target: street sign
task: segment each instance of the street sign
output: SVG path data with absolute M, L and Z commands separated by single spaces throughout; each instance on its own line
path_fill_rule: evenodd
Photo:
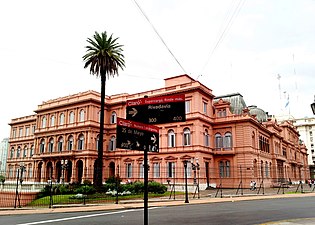
M 117 128 L 116 147 L 124 149 L 145 151 L 154 152 L 159 152 L 159 127 L 152 125 L 145 124 L 128 120 L 123 119 L 121 118 L 117 118 Z
M 186 121 L 185 106 L 185 94 L 179 94 L 177 95 L 167 96 L 147 98 L 143 98 L 132 100 L 128 100 L 126 104 L 127 104 L 126 111 L 127 109 L 126 115 L 127 113 L 126 119 L 143 123 L 148 124 L 159 124 L 177 122 L 182 122 Z

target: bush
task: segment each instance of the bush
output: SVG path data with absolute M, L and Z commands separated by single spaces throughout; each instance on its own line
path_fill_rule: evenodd
M 74 190 L 74 193 L 79 194 L 92 194 L 96 193 L 96 189 L 92 186 L 84 185 L 80 187 L 79 187 Z
M 0 175 L 0 181 L 3 185 L 5 181 L 5 177 L 2 175 Z
M 149 182 L 148 183 L 148 192 L 159 194 L 163 194 L 167 191 L 167 187 L 164 185 L 155 181 L 151 181 Z

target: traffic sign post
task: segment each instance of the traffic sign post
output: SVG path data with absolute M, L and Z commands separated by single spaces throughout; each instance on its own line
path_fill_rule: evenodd
M 132 100 L 127 100 L 126 114 L 127 114 L 126 118 L 129 120 L 135 121 L 147 124 L 159 124 L 175 122 L 182 122 L 186 121 L 185 106 L 185 94 L 179 94 L 177 95 L 167 96 L 147 98 L 143 98 Z
M 159 127 L 153 126 L 119 118 L 117 118 L 117 136 L 116 141 L 118 149 L 119 148 L 133 150 L 137 150 L 144 151 L 144 225 L 148 225 L 148 163 L 148 151 L 155 152 L 159 152 Z

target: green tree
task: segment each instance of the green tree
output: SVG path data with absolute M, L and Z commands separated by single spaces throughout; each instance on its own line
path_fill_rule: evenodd
M 119 68 L 123 70 L 125 66 L 124 55 L 122 54 L 123 50 L 121 45 L 117 42 L 118 38 L 112 38 L 112 33 L 109 37 L 105 31 L 100 34 L 96 31 L 92 38 L 87 38 L 88 45 L 84 48 L 86 48 L 86 53 L 83 57 L 84 64 L 84 68 L 90 68 L 90 74 L 95 75 L 98 77 L 101 77 L 101 99 L 100 122 L 100 131 L 98 145 L 98 156 L 96 161 L 94 173 L 95 173 L 94 180 L 94 185 L 100 188 L 102 185 L 102 179 L 103 175 L 102 171 L 103 163 L 103 139 L 104 119 L 105 97 L 105 89 L 106 79 L 112 76 L 118 75 L 118 70 Z

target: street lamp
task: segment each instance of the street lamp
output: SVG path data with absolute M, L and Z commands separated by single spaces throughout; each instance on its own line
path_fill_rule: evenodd
M 185 160 L 182 162 L 184 163 L 185 177 L 185 203 L 189 203 L 188 197 L 188 193 L 187 178 L 187 166 L 188 162 L 189 161 Z
M 68 160 L 67 159 L 65 160 L 62 159 L 61 162 L 62 176 L 61 180 L 62 178 L 62 184 L 64 184 L 65 176 L 65 170 L 67 170 L 68 164 Z
M 197 186 L 196 188 L 198 189 L 196 189 L 198 192 L 198 200 L 200 197 L 199 182 L 199 175 L 200 167 L 198 158 L 196 158 L 196 163 L 192 162 L 191 165 L 192 163 L 192 169 L 194 172 L 194 184 L 198 185 Z M 197 172 L 197 177 L 196 175 Z
M 20 166 L 17 171 L 17 177 L 16 190 L 15 203 L 14 208 L 16 208 L 17 200 L 19 204 L 19 208 L 21 207 L 20 204 L 20 197 L 18 191 L 19 181 L 21 186 L 22 186 L 23 178 L 23 174 L 26 170 L 26 166 L 25 168 L 24 163 L 21 163 Z

